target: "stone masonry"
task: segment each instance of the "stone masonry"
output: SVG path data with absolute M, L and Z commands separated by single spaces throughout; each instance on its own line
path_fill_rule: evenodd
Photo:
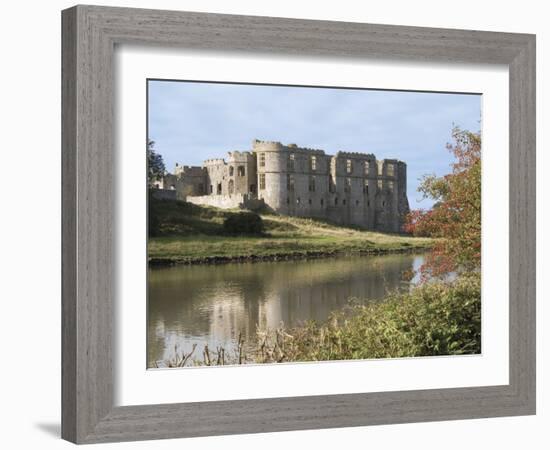
M 204 162 L 202 167 L 182 166 L 177 163 L 173 174 L 168 174 L 153 187 L 175 190 L 178 199 L 198 204 L 228 208 L 241 208 L 254 209 L 264 204 L 270 209 L 281 214 L 322 219 L 338 224 L 357 226 L 367 229 L 388 232 L 400 232 L 409 207 L 406 191 L 406 163 L 393 159 L 376 160 L 374 154 L 338 152 L 334 155 L 327 155 L 323 150 L 299 147 L 295 144 L 284 145 L 279 142 L 253 140 L 251 151 L 232 151 L 227 159 L 211 159 Z

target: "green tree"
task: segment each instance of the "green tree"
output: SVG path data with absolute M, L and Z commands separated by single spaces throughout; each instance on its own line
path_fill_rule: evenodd
M 453 271 L 472 271 L 480 268 L 481 262 L 481 138 L 480 133 L 475 133 L 454 127 L 452 134 L 454 142 L 447 145 L 447 149 L 453 153 L 456 159 L 452 166 L 452 172 L 442 177 L 430 175 L 424 177 L 419 188 L 424 197 L 433 199 L 435 203 L 431 210 L 416 210 L 409 213 L 406 230 L 416 235 L 428 236 L 439 238 L 421 271 L 425 277 L 431 275 L 436 276 Z
M 165 171 L 165 167 L 162 156 L 154 150 L 155 141 L 148 139 L 147 146 L 147 176 L 149 184 L 151 184 L 155 181 L 161 179 L 164 175 Z

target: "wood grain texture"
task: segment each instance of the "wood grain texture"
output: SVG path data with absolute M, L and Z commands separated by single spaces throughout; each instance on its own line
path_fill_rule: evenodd
M 76 331 L 76 310 L 77 306 L 76 275 L 76 185 L 76 98 L 76 63 L 77 59 L 75 26 L 76 22 L 76 10 L 72 9 L 62 15 L 62 34 L 64 38 L 62 44 L 62 184 L 62 406 L 62 436 L 72 441 L 76 441 L 76 363 L 77 357 L 76 344 L 77 340 Z
M 63 401 L 62 436 L 71 442 L 86 443 L 339 427 L 530 414 L 535 413 L 535 39 L 533 35 L 319 21 L 86 6 L 78 6 L 62 12 L 62 79 L 63 87 L 62 138 L 63 272 L 62 307 Z M 371 393 L 160 405 L 113 407 L 113 332 L 115 264 L 113 250 L 115 194 L 113 190 L 113 164 L 115 160 L 113 113 L 113 46 L 120 43 L 168 46 L 208 51 L 247 52 L 294 55 L 302 57 L 406 59 L 416 61 L 507 64 L 510 75 L 510 384 L 502 386 L 379 393 Z

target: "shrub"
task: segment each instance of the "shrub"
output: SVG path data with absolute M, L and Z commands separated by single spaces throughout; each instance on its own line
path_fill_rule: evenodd
M 448 144 L 447 148 L 453 153 L 456 159 L 452 166 L 452 173 L 439 177 L 433 175 L 423 176 L 419 189 L 424 198 L 432 198 L 436 202 L 431 210 L 414 210 L 408 216 L 405 229 L 417 236 L 431 236 L 439 239 L 421 269 L 424 278 L 442 275 L 454 271 L 470 271 L 479 270 L 481 263 L 481 135 L 456 128 L 453 131 L 454 144 Z
M 441 282 L 426 283 L 415 288 L 409 293 L 392 293 L 383 302 L 351 306 L 347 311 L 337 312 L 324 324 L 309 322 L 300 327 L 260 332 L 256 359 L 261 362 L 310 361 L 383 358 L 447 355 L 476 354 L 481 353 L 481 284 L 479 274 L 468 274 L 452 282 Z
M 224 231 L 231 234 L 261 234 L 264 229 L 263 219 L 257 214 L 252 212 L 240 212 L 231 215 L 226 218 L 223 223 Z

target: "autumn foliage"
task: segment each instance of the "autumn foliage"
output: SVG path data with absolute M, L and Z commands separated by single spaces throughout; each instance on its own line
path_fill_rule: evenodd
M 479 269 L 481 261 L 481 134 L 454 128 L 452 133 L 453 143 L 447 145 L 447 149 L 453 153 L 455 157 L 451 173 L 442 177 L 430 175 L 424 177 L 419 188 L 424 197 L 433 199 L 435 203 L 431 210 L 415 210 L 410 213 L 405 227 L 406 231 L 418 236 L 430 236 L 439 239 L 420 271 L 424 277 L 441 275 L 452 271 L 459 272 Z

